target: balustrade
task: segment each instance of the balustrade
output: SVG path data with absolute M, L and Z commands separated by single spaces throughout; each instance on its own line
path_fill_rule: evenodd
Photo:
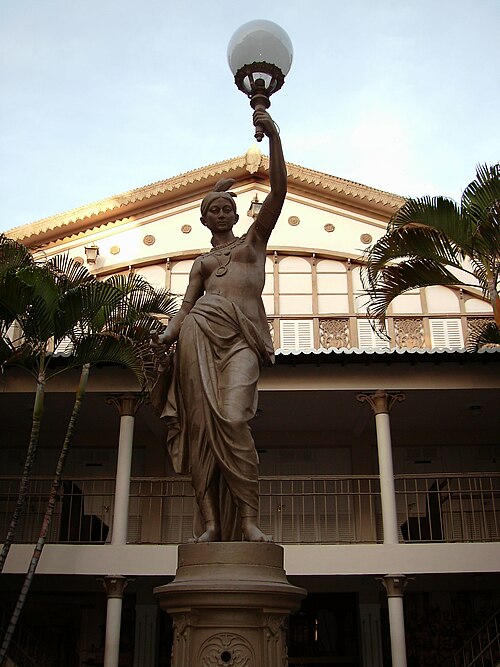
M 381 513 L 380 484 L 378 476 L 265 476 L 260 478 L 260 526 L 279 543 L 363 544 L 383 542 L 383 531 Z M 500 474 L 475 474 L 394 475 L 399 542 L 461 542 L 500 541 Z M 163 478 L 131 478 L 127 542 L 131 543 L 174 544 L 187 541 L 191 535 L 194 500 L 189 478 L 180 476 Z M 114 479 L 81 479 L 64 480 L 48 540 L 54 543 L 104 543 L 110 540 L 114 503 Z M 30 484 L 26 505 L 16 537 L 18 543 L 36 542 L 51 484 L 50 478 L 32 478 Z M 17 495 L 19 478 L 0 477 L 0 540 L 7 530 Z

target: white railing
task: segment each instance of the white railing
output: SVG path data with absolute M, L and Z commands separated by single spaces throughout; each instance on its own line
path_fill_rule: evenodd
M 377 476 L 265 476 L 260 478 L 260 526 L 279 543 L 357 544 L 382 542 L 383 538 L 379 480 Z M 395 482 L 400 542 L 457 542 L 500 541 L 500 474 L 396 475 Z M 193 491 L 188 477 L 175 476 L 158 478 L 136 477 L 131 479 L 128 541 L 132 543 L 173 544 L 185 542 L 191 537 L 194 508 Z M 59 496 L 49 538 L 53 543 L 106 543 L 111 536 L 115 483 L 113 479 L 73 479 L 64 481 Z M 36 542 L 52 481 L 47 478 L 32 478 L 30 483 L 27 501 L 15 539 L 19 544 Z M 0 540 L 6 534 L 17 496 L 19 478 L 0 478 Z
M 395 475 L 396 496 L 403 541 L 456 542 L 500 541 L 500 475 L 488 473 L 437 475 L 433 476 L 423 475 Z

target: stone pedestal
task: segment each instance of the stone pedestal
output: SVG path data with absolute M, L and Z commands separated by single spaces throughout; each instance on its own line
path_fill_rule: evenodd
M 225 667 L 284 667 L 288 665 L 285 636 L 286 623 L 289 613 L 298 609 L 306 591 L 288 583 L 283 566 L 283 547 L 274 544 L 241 542 L 180 544 L 178 555 L 178 569 L 173 582 L 155 589 L 161 607 L 171 615 L 174 625 L 173 656 L 172 667 Z

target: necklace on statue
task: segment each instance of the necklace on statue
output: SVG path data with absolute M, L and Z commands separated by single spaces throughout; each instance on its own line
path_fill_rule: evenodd
M 209 254 L 215 257 L 219 265 L 215 272 L 215 276 L 220 277 L 226 274 L 228 269 L 228 266 L 231 260 L 231 253 L 235 246 L 239 244 L 244 240 L 245 236 L 235 238 L 230 241 L 213 247 Z

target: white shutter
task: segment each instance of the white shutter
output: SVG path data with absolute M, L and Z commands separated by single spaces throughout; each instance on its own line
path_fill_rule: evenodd
M 309 349 L 313 348 L 313 320 L 280 320 L 280 345 L 281 349 L 292 350 L 296 350 Z
M 462 348 L 464 345 L 462 328 L 460 319 L 429 319 L 431 338 L 431 343 L 433 348 Z
M 72 340 L 68 337 L 63 337 L 60 341 L 53 353 L 55 355 L 66 356 L 70 355 L 73 351 L 74 347 Z
M 378 334 L 372 327 L 372 321 L 367 319 L 358 319 L 357 323 L 358 331 L 358 343 L 360 348 L 385 348 L 389 347 L 389 341 Z

